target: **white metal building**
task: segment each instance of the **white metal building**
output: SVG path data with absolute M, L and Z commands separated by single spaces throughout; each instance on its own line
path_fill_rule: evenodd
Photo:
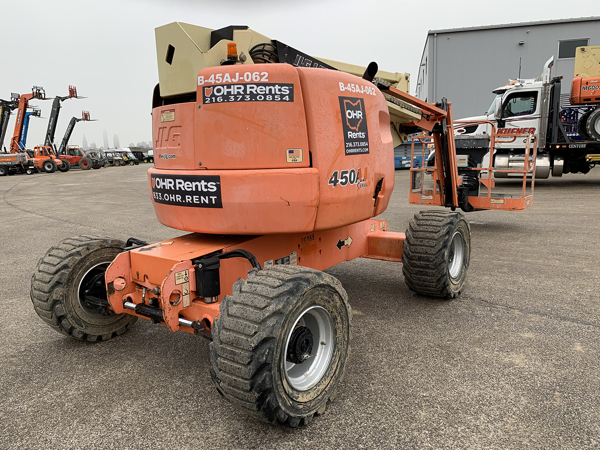
M 552 76 L 565 76 L 562 93 L 564 101 L 568 101 L 570 82 L 573 77 L 575 48 L 579 46 L 600 45 L 600 17 L 568 19 L 429 31 L 425 45 L 416 84 L 416 97 L 429 102 L 440 101 L 443 96 L 451 101 L 454 119 L 483 114 L 488 109 L 494 97 L 491 91 L 517 77 L 526 78 L 535 78 L 541 75 L 544 63 L 553 55 L 555 59 Z

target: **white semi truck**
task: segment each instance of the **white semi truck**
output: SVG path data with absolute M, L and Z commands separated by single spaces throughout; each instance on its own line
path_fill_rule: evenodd
M 494 126 L 496 133 L 493 168 L 510 170 L 523 168 L 526 151 L 527 135 L 533 135 L 537 142 L 537 152 L 535 178 L 541 179 L 571 173 L 588 173 L 600 160 L 600 47 L 579 47 L 576 52 L 575 77 L 572 82 L 570 105 L 561 105 L 561 77 L 551 78 L 551 71 L 554 61 L 553 57 L 546 61 L 541 78 L 511 80 L 505 85 L 494 90 L 496 97 L 485 115 L 455 121 L 457 156 L 470 163 L 463 165 L 463 175 L 467 174 L 469 167 L 486 167 L 489 163 L 490 137 Z M 510 173 L 496 172 L 495 177 L 509 177 Z

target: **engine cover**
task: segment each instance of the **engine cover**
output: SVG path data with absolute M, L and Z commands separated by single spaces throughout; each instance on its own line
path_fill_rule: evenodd
M 180 230 L 217 234 L 270 234 L 305 232 L 343 226 L 373 217 L 386 209 L 394 184 L 393 148 L 388 109 L 384 97 L 372 83 L 348 74 L 327 69 L 297 68 L 284 63 L 211 67 L 199 71 L 197 101 L 158 107 L 153 110 L 153 131 L 155 168 L 149 171 L 150 190 L 159 222 Z

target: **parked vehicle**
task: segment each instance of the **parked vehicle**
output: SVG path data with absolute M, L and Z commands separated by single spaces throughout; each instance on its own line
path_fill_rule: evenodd
M 125 165 L 125 163 L 120 153 L 111 150 L 109 151 L 104 151 L 102 152 L 105 158 L 106 162 L 109 166 L 120 166 Z
M 77 167 L 83 170 L 95 169 L 99 169 L 104 166 L 104 161 L 101 159 L 87 152 L 78 146 L 74 145 L 70 145 L 59 157 L 62 160 L 68 161 L 72 167 Z
M 551 176 L 559 177 L 566 173 L 588 173 L 600 160 L 600 64 L 590 64 L 587 74 L 578 74 L 579 59 L 589 58 L 595 49 L 600 58 L 600 47 L 578 47 L 576 55 L 576 76 L 572 81 L 570 106 L 560 105 L 562 77 L 551 78 L 551 69 L 554 63 L 553 56 L 545 64 L 541 78 L 510 80 L 509 83 L 494 90 L 496 97 L 485 115 L 454 121 L 458 156 L 464 155 L 472 160 L 474 164 L 489 164 L 488 148 L 492 130 L 496 129 L 493 166 L 498 169 L 510 170 L 523 168 L 525 156 L 523 152 L 529 138 L 515 135 L 529 134 L 537 137 L 537 151 L 535 177 L 541 179 Z M 498 172 L 495 177 L 507 177 L 512 176 L 509 172 Z
M 146 151 L 144 151 L 138 148 L 137 149 L 131 148 L 130 147 L 131 152 L 138 160 L 139 161 L 143 163 L 153 163 L 154 161 L 153 156 L 152 156 Z
M 140 163 L 138 159 L 136 157 L 129 149 L 130 148 L 126 148 L 119 150 L 115 150 L 115 154 L 119 153 L 122 158 L 125 165 L 139 165 Z

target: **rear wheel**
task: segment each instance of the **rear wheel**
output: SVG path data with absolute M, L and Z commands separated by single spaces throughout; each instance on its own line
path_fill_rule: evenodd
M 42 320 L 57 331 L 76 339 L 90 341 L 107 340 L 116 335 L 122 335 L 138 318 L 127 314 L 115 314 L 111 311 L 94 303 L 90 303 L 90 299 L 107 298 L 104 276 L 106 269 L 117 255 L 123 251 L 124 243 L 118 240 L 86 236 L 65 239 L 50 250 L 39 261 L 31 283 L 31 298 L 35 310 Z
M 407 286 L 416 293 L 427 296 L 445 298 L 454 298 L 460 294 L 463 288 L 470 259 L 470 228 L 462 214 L 454 212 L 436 211 L 421 211 L 410 221 L 403 247 L 403 272 Z
M 5 166 L 0 165 L 0 176 L 4 176 L 8 175 L 9 169 Z
M 65 160 L 61 160 L 61 162 L 62 164 L 57 166 L 58 170 L 62 172 L 67 172 L 70 168 L 70 164 L 69 162 Z
M 92 166 L 92 163 L 90 159 L 86 157 L 84 157 L 79 161 L 79 165 L 82 170 L 90 170 Z
M 349 350 L 351 310 L 347 300 L 347 295 L 340 282 L 328 274 L 304 267 L 282 265 L 267 269 L 250 271 L 247 280 L 238 280 L 234 285 L 232 295 L 225 297 L 220 307 L 220 317 L 216 319 L 212 331 L 213 341 L 210 345 L 211 375 L 220 393 L 237 406 L 270 422 L 295 427 L 308 424 L 315 415 L 322 414 L 342 379 Z
M 47 173 L 54 173 L 57 169 L 57 164 L 52 160 L 44 160 L 42 164 L 42 169 Z
M 591 139 L 589 140 L 594 140 L 600 142 L 600 108 L 591 112 L 586 122 L 586 131 L 588 135 Z

